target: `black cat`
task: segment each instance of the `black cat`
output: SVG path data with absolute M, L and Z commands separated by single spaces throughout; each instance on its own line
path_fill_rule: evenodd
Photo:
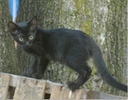
M 92 72 L 87 63 L 87 60 L 91 57 L 92 57 L 96 66 L 98 71 L 103 79 L 111 86 L 121 90 L 127 92 L 127 86 L 123 84 L 116 81 L 111 75 L 108 71 L 107 69 L 100 50 L 99 48 L 93 39 L 89 36 L 81 31 L 61 28 L 59 29 L 43 30 L 42 28 L 38 27 L 37 18 L 36 16 L 29 20 L 31 21 L 18 23 L 16 24 L 11 21 L 10 20 L 8 24 L 9 30 L 10 32 L 15 41 L 17 41 L 23 48 L 26 52 L 34 56 L 34 60 L 28 72 L 24 72 L 23 75 L 26 76 L 40 79 L 42 78 L 45 71 L 49 62 L 52 61 L 57 61 L 68 66 L 79 74 L 79 76 L 77 80 L 68 83 L 68 87 L 73 91 L 77 89 L 86 82 L 89 78 Z

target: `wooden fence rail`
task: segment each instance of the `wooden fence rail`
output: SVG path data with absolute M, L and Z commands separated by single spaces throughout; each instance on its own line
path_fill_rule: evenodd
M 48 99 L 128 99 L 125 97 L 121 97 L 108 94 L 100 92 L 95 91 L 91 91 L 83 89 L 79 89 L 73 92 L 71 91 L 65 86 L 61 84 L 55 83 L 50 81 L 42 80 L 35 79 L 21 76 L 11 74 L 0 72 L 0 99 L 11 99 L 7 97 L 9 90 L 8 92 L 9 87 L 15 87 L 15 91 L 13 97 L 13 99 L 44 99 L 47 93 L 49 95 Z

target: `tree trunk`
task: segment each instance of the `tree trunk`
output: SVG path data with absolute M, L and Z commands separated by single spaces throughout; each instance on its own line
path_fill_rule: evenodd
M 17 64 L 17 58 L 16 51 L 14 45 L 14 41 L 10 34 L 8 30 L 8 26 L 7 25 L 10 20 L 12 20 L 10 15 L 8 3 L 8 0 L 1 0 L 0 3 L 0 71 L 4 72 L 13 73 L 18 72 L 19 70 L 18 65 L 17 67 L 18 62 Z
M 126 46 L 127 36 L 127 21 L 126 23 L 127 17 L 127 13 L 126 15 L 127 9 L 127 1 L 125 0 L 121 1 L 123 0 L 116 1 L 118 0 L 111 0 L 108 5 L 108 14 L 107 18 L 106 27 L 105 41 L 104 50 L 103 50 L 105 54 L 104 54 L 106 57 L 106 63 L 108 68 L 110 72 L 116 80 L 117 80 L 122 83 L 126 84 L 127 82 L 127 76 L 126 63 L 127 59 L 126 54 L 127 54 L 126 50 L 127 50 Z M 105 84 L 107 83 L 104 83 L 102 87 L 104 91 L 107 91 L 109 93 L 124 95 L 124 93 L 120 91 L 119 93 L 117 90 L 110 87 Z
M 124 9 L 126 9 L 126 0 L 122 1 L 124 2 L 119 2 L 115 0 L 60 0 L 20 0 L 19 8 L 18 12 L 17 21 L 18 22 L 26 21 L 30 19 L 34 16 L 37 15 L 39 23 L 39 27 L 40 26 L 44 29 L 58 28 L 62 27 L 72 29 L 81 30 L 91 36 L 97 43 L 101 49 L 105 61 L 111 73 L 116 77 L 118 78 L 115 78 L 121 82 L 122 82 L 122 76 L 123 78 L 125 83 L 126 79 L 126 66 L 126 59 L 124 55 L 126 55 L 126 51 L 125 53 L 126 47 L 126 36 L 126 32 L 125 28 L 126 24 L 125 20 L 126 16 L 124 13 Z M 66 84 L 70 79 L 70 81 L 76 79 L 78 75 L 75 72 L 68 68 L 58 63 L 51 62 L 53 63 L 49 65 L 44 78 L 52 81 L 61 83 Z M 93 70 L 90 80 L 89 80 L 84 87 L 89 89 L 96 90 L 100 90 L 103 85 L 102 91 L 108 92 L 110 93 L 124 95 L 124 93 L 117 91 L 118 92 L 113 92 L 113 90 L 108 86 L 104 85 L 103 80 L 98 76 L 95 68 L 93 64 L 91 62 L 90 65 Z M 32 61 L 32 57 L 22 51 L 18 45 L 18 54 L 19 68 L 21 68 L 21 72 L 28 69 L 28 67 Z M 115 1 L 119 5 L 113 5 Z M 112 10 L 114 9 L 112 8 L 117 9 L 116 11 Z M 121 34 L 122 31 L 125 34 Z M 115 70 L 114 72 L 110 70 Z M 123 5 L 123 8 L 120 7 Z M 116 74 L 119 73 L 121 74 Z

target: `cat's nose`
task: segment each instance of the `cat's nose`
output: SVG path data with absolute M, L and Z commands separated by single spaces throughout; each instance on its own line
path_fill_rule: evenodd
M 26 45 L 24 46 L 29 47 L 29 42 L 26 42 Z

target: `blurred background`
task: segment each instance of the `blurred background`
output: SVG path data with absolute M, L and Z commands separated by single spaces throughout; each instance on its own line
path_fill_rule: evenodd
M 20 22 L 27 21 L 36 15 L 38 19 L 39 26 L 44 29 L 61 28 L 66 28 L 71 29 L 80 30 L 84 32 L 93 38 L 97 43 L 101 50 L 108 69 L 109 71 L 115 79 L 127 85 L 127 27 L 127 0 L 0 0 L 0 72 L 4 72 L 19 75 L 24 71 L 28 70 L 29 67 L 32 62 L 33 57 L 25 53 L 16 43 L 11 36 L 8 29 L 7 25 L 8 21 L 13 21 L 17 23 Z M 66 84 L 69 80 L 71 81 L 76 79 L 78 75 L 77 73 L 65 66 L 57 62 L 51 62 L 49 65 L 47 70 L 43 79 L 48 80 L 59 83 Z M 93 71 L 89 80 L 82 87 L 88 89 L 117 95 L 126 96 L 126 93 L 117 90 L 109 86 L 101 79 L 96 70 L 90 58 L 89 64 Z

